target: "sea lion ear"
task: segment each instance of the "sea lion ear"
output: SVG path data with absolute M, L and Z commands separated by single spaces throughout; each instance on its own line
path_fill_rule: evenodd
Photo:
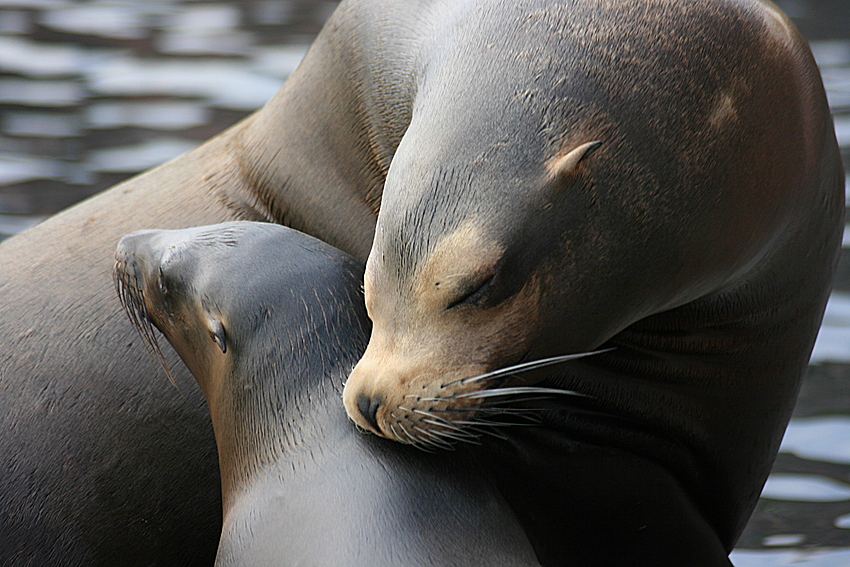
M 222 353 L 226 353 L 226 347 L 227 349 L 226 340 L 225 329 L 221 321 L 211 315 L 212 314 L 207 313 L 207 321 L 208 331 L 212 339 L 217 345 L 221 349 Z
M 553 159 L 548 165 L 549 172 L 553 178 L 557 178 L 572 174 L 577 166 L 581 161 L 589 156 L 602 145 L 602 141 L 596 141 L 588 142 L 577 147 L 566 154 Z

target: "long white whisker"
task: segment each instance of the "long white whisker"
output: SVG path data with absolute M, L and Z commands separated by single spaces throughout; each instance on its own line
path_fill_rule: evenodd
M 442 386 L 445 387 L 459 382 L 464 385 L 474 382 L 479 381 L 496 378 L 506 375 L 529 371 L 539 368 L 603 353 L 613 350 L 613 348 L 608 348 L 595 351 L 558 356 L 521 363 L 474 376 L 456 380 Z
M 434 430 L 433 433 L 438 436 L 454 440 L 460 442 L 475 442 L 478 436 L 468 431 L 452 430 L 447 430 L 443 429 L 441 430 Z M 427 419 L 423 419 L 423 423 L 427 423 L 438 426 L 442 424 Z
M 432 420 L 434 424 L 440 425 L 447 428 L 455 430 L 459 430 L 459 428 L 450 422 L 432 414 L 428 412 L 416 409 L 413 409 L 412 412 L 419 415 L 425 416 L 425 418 Z
M 438 435 L 441 435 L 460 440 L 465 437 L 468 438 L 474 438 L 474 436 L 456 426 L 452 426 L 451 429 L 434 430 L 433 432 Z M 426 418 L 421 421 L 438 427 L 446 427 L 445 422 L 442 422 L 428 418 Z
M 398 422 L 399 427 L 401 428 L 410 445 L 422 450 L 428 450 L 424 446 L 421 441 L 416 438 L 415 436 L 411 435 L 409 431 L 405 428 L 403 423 Z M 401 437 L 397 435 L 398 438 L 401 439 Z
M 591 396 L 571 390 L 564 390 L 551 388 L 537 387 L 508 387 L 504 388 L 490 389 L 458 394 L 438 399 L 437 401 L 442 401 L 454 399 L 480 399 L 510 396 L 525 394 L 540 395 L 540 394 L 565 395 L 586 398 Z
M 453 449 L 452 445 L 446 441 L 441 437 L 435 433 L 423 428 L 417 426 L 413 426 L 413 429 L 429 437 L 431 442 L 433 446 L 440 447 L 446 449 Z
M 510 414 L 528 414 L 531 410 L 518 408 L 492 408 L 477 406 L 476 407 L 460 408 L 432 409 L 431 411 L 437 413 L 444 413 L 459 414 L 464 413 L 477 414 L 491 412 L 489 413 Z M 440 398 L 438 399 L 434 399 L 435 402 L 442 401 L 450 398 Z M 453 420 L 456 424 L 458 422 Z

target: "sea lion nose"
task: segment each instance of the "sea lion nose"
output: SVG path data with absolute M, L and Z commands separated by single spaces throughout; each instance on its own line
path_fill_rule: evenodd
M 360 394 L 357 399 L 357 405 L 359 410 L 368 423 L 371 425 L 375 432 L 380 432 L 380 429 L 377 423 L 376 413 L 381 403 L 381 396 L 377 395 L 372 398 L 364 394 Z

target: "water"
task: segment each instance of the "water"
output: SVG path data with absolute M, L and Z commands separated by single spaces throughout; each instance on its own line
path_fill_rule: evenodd
M 218 2 L 101 0 L 74 2 L 67 0 L 0 0 L 0 238 L 19 231 L 49 215 L 143 170 L 187 151 L 264 104 L 278 89 L 297 64 L 336 3 L 306 0 Z
M 184 152 L 247 115 L 270 98 L 297 64 L 336 3 L 305 0 L 245 0 L 237 2 L 109 0 L 0 0 L 0 237 L 22 231 L 55 212 L 132 175 Z M 850 250 L 841 256 L 838 277 L 795 414 L 760 502 L 732 557 L 738 567 L 798 565 L 821 567 L 850 565 Z M 845 0 L 785 0 L 776 3 L 792 17 L 810 43 L 822 72 L 846 168 L 850 171 L 850 3 Z M 844 247 L 850 249 L 850 237 L 845 237 Z

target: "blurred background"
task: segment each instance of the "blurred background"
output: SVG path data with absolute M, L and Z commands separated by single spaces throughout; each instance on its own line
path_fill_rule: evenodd
M 227 2 L 164 0 L 0 0 L 0 240 L 30 227 L 47 216 L 139 172 L 184 153 L 266 103 L 298 63 L 337 2 L 316 0 L 244 0 Z M 732 558 L 737 567 L 792 565 L 847 567 L 850 563 L 850 253 L 843 252 L 836 284 L 795 414 L 760 503 Z M 823 74 L 846 169 L 850 164 L 850 0 L 782 0 L 777 2 L 809 41 Z
M 337 2 L 301 0 L 247 0 L 228 2 L 157 0 L 114 1 L 0 0 L 0 235 L 14 233 L 51 214 L 132 175 L 185 152 L 264 104 L 278 89 L 303 56 L 314 37 L 335 7 Z

